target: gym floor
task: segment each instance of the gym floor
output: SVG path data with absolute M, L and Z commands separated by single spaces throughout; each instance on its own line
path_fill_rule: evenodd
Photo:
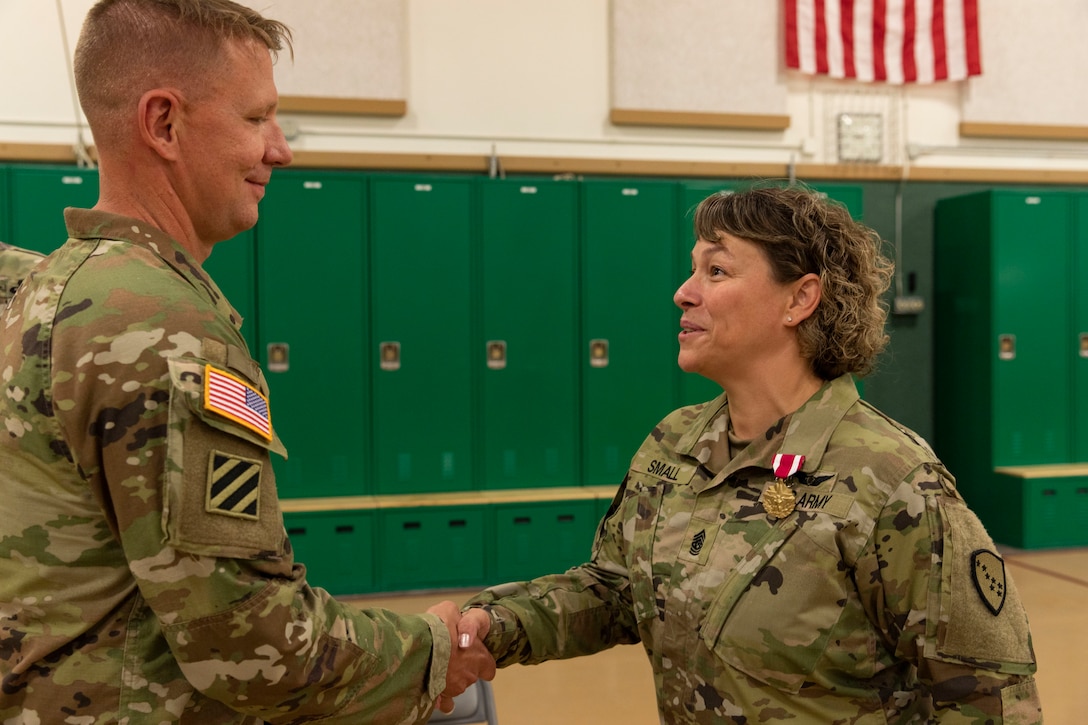
M 658 725 L 651 670 L 641 645 L 617 647 L 593 656 L 526 667 L 516 666 L 500 670 L 493 684 L 499 722 L 503 725 L 563 725 L 587 721 L 602 725 Z M 1013 578 L 1028 611 L 1039 669 L 1037 679 L 1047 725 L 1077 725 L 1084 722 L 1088 669 L 1088 548 L 1039 551 L 1004 549 L 1007 569 Z M 473 594 L 474 590 L 454 590 L 397 595 L 354 597 L 348 600 L 362 607 L 381 607 L 404 613 L 420 612 L 436 602 L 447 598 L 459 604 Z

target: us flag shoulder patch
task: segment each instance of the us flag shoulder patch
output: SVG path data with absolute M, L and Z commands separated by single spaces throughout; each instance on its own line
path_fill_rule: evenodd
M 250 385 L 236 376 L 207 364 L 205 368 L 204 408 L 229 419 L 256 433 L 267 440 L 272 441 L 272 432 L 268 402 L 262 394 Z
M 205 510 L 210 513 L 225 515 L 250 520 L 259 520 L 259 511 L 261 462 L 212 450 L 209 461 Z

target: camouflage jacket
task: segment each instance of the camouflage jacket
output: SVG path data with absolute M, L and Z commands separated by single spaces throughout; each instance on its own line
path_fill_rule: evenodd
M 588 654 L 619 643 L 642 641 L 653 667 L 662 721 L 666 724 L 793 721 L 808 723 L 919 723 L 1024 724 L 1042 720 L 1033 676 L 1035 664 L 1025 611 L 990 538 L 956 492 L 953 480 L 923 441 L 860 400 L 848 375 L 826 384 L 813 398 L 731 459 L 727 437 L 729 409 L 724 395 L 713 402 L 677 410 L 658 425 L 634 457 L 628 474 L 598 532 L 590 562 L 566 573 L 490 588 L 468 604 L 489 607 L 493 625 L 486 640 L 501 666 Z M 804 455 L 797 474 L 782 476 L 794 509 L 773 517 L 764 506 L 780 482 L 774 472 L 776 454 Z
M 23 278 L 44 258 L 42 254 L 0 242 L 0 308 L 12 297 Z
M 306 585 L 303 566 L 294 565 L 276 494 L 269 452 L 285 452 L 272 427 L 265 380 L 239 333 L 240 320 L 214 283 L 177 243 L 143 222 L 86 210 L 67 210 L 70 240 L 24 282 L 0 322 L 0 495 L 6 513 L 0 520 L 0 722 L 99 724 L 302 722 L 405 723 L 425 720 L 445 682 L 450 650 L 449 632 L 436 615 L 400 616 L 381 610 L 357 611 Z

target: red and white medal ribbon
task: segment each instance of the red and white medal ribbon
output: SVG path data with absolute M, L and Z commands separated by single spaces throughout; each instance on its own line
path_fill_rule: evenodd
M 773 459 L 773 471 L 776 477 L 781 480 L 785 480 L 797 473 L 801 468 L 805 460 L 805 455 L 780 454 L 775 455 Z

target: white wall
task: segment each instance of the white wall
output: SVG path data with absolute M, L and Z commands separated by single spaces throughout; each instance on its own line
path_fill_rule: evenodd
M 528 156 L 681 161 L 835 163 L 834 119 L 840 111 L 880 111 L 887 119 L 885 163 L 927 166 L 1088 170 L 1088 144 L 1073 142 L 988 141 L 958 137 L 962 109 L 977 110 L 977 120 L 1023 123 L 1081 123 L 1075 111 L 1088 103 L 1079 97 L 1078 64 L 1063 63 L 1063 51 L 1048 47 L 1044 28 L 1019 39 L 1016 53 L 1009 52 L 1020 0 L 988 0 L 982 4 L 983 69 L 1008 67 L 1011 58 L 1036 57 L 1048 70 L 1048 80 L 1033 81 L 1017 73 L 1029 105 L 1015 103 L 1016 88 L 1003 88 L 1001 78 L 989 75 L 966 82 L 900 88 L 812 79 L 779 69 L 767 93 L 786 91 L 786 110 L 792 125 L 784 132 L 613 127 L 607 119 L 613 100 L 613 9 L 608 0 L 370 0 L 383 31 L 370 37 L 360 26 L 359 0 L 263 0 L 252 4 L 267 15 L 288 20 L 296 30 L 297 71 L 285 66 L 276 71 L 283 93 L 306 95 L 305 72 L 321 74 L 311 95 L 334 95 L 338 87 L 358 94 L 360 78 L 376 97 L 402 91 L 409 108 L 404 118 L 348 118 L 283 115 L 295 149 L 426 154 L 489 154 Z M 91 0 L 0 0 L 0 143 L 73 143 L 78 135 L 58 7 L 62 9 L 71 48 Z M 731 4 L 733 14 L 742 3 L 760 3 L 749 24 L 733 22 L 718 29 L 722 37 L 762 38 L 777 49 L 779 41 L 778 17 L 761 4 L 778 0 L 714 0 Z M 1047 0 L 1049 19 L 1067 15 L 1074 26 L 1086 17 L 1079 0 Z M 681 82 L 713 83 L 713 73 L 682 77 Z M 1017 118 L 992 118 L 1004 108 L 1021 109 Z M 647 13 L 664 11 L 660 0 L 644 0 Z M 387 78 L 366 62 L 375 56 L 388 69 Z M 1049 116 L 1047 89 L 1061 95 Z

